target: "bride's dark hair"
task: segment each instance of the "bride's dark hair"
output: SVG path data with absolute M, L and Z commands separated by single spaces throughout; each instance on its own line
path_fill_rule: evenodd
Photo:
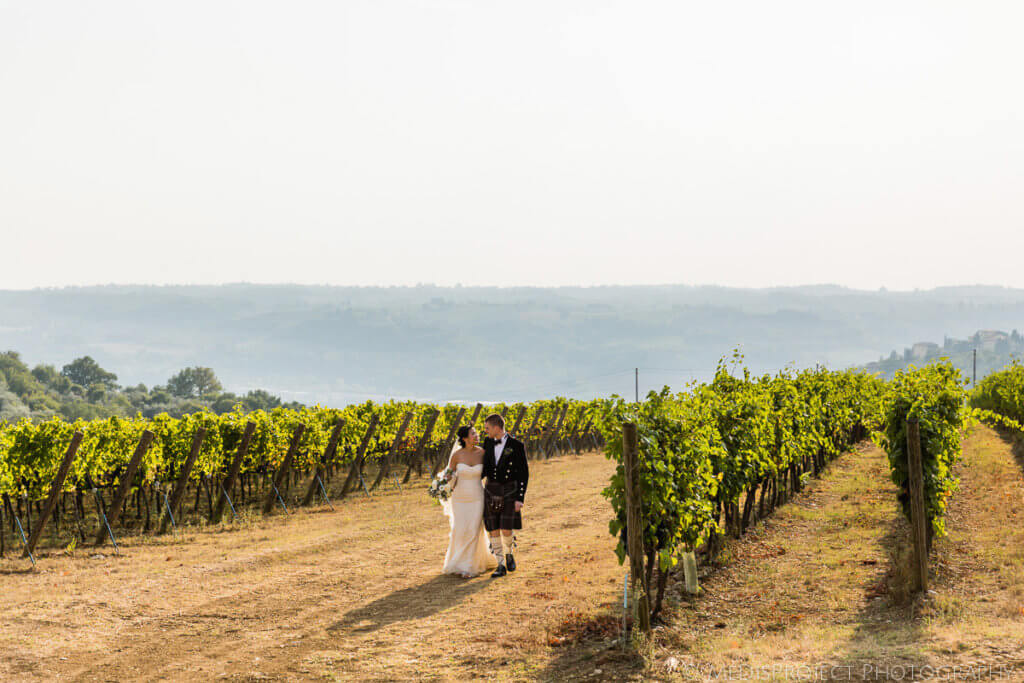
M 461 447 L 465 447 L 466 445 L 465 440 L 468 436 L 473 427 L 466 425 L 460 427 L 457 431 L 458 441 Z

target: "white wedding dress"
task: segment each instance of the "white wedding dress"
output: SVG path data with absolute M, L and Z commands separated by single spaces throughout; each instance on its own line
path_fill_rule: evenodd
M 491 564 L 496 562 L 489 550 L 489 541 L 483 525 L 484 490 L 481 480 L 483 469 L 483 463 L 471 466 L 460 462 L 455 469 L 457 480 L 451 495 L 444 508 L 450 522 L 450 537 L 442 572 L 448 574 L 477 575 L 486 571 Z

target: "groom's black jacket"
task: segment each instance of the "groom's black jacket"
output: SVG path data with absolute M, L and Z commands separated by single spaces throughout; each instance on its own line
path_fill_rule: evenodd
M 524 444 L 509 433 L 499 462 L 495 463 L 495 446 L 497 441 L 489 437 L 485 439 L 484 444 L 485 454 L 483 459 L 484 467 L 482 476 L 490 482 L 504 483 L 510 481 L 517 481 L 519 485 L 515 499 L 520 502 L 524 502 L 529 477 L 526 450 Z

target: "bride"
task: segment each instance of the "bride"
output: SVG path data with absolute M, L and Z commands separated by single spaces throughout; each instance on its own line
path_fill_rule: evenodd
M 447 467 L 452 470 L 453 486 L 450 498 L 442 504 L 450 523 L 450 537 L 442 572 L 448 574 L 456 574 L 469 578 L 484 572 L 494 560 L 490 552 L 488 540 L 483 524 L 484 491 L 481 480 L 483 468 L 484 449 L 478 446 L 479 436 L 471 426 L 463 426 L 458 429 L 458 441 L 453 450 Z

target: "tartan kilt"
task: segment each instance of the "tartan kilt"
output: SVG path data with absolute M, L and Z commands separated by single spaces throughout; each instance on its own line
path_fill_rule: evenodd
M 515 510 L 516 495 L 519 485 L 519 481 L 510 481 L 508 482 L 488 482 L 485 487 L 484 494 L 484 507 L 483 518 L 485 529 L 489 532 L 501 529 L 522 529 L 521 513 Z

